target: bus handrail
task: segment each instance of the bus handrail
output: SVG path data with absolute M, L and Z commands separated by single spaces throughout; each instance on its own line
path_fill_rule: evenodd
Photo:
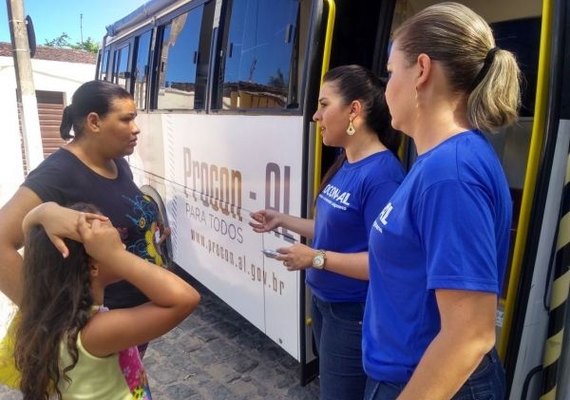
M 531 211 L 534 195 L 546 126 L 546 114 L 548 98 L 548 89 L 550 78 L 550 70 L 548 65 L 550 57 L 550 44 L 552 40 L 552 18 L 553 2 L 549 0 L 544 0 L 542 10 L 542 19 L 540 37 L 540 47 L 538 65 L 536 97 L 533 124 L 527 165 L 523 187 L 523 192 L 515 242 L 506 298 L 505 302 L 503 323 L 497 348 L 501 359 L 505 359 L 509 337 L 512 325 L 513 313 L 517 298 L 518 284 L 521 273 L 522 260 L 528 235 L 528 227 L 531 216 Z
M 321 77 L 320 81 L 322 85 L 324 76 L 329 69 L 331 48 L 332 48 L 332 43 L 336 13 L 336 4 L 334 0 L 326 0 L 328 7 L 328 12 L 325 37 L 321 70 Z M 315 143 L 314 150 L 314 165 L 313 188 L 313 194 L 316 195 L 319 187 L 321 175 L 322 153 L 322 144 L 319 140 L 320 124 L 317 122 L 314 139 Z

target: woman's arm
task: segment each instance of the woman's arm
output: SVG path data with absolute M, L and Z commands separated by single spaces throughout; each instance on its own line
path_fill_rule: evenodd
M 98 214 L 88 213 L 82 213 L 73 209 L 61 206 L 54 202 L 45 202 L 32 209 L 25 217 L 22 224 L 24 235 L 34 226 L 42 225 L 51 241 L 64 257 L 67 257 L 68 251 L 63 239 L 66 238 L 77 241 L 81 240 L 78 229 L 78 224 L 80 215 L 84 215 L 87 221 L 90 222 L 96 219 L 103 221 L 108 221 L 107 217 Z
M 495 321 L 497 298 L 496 294 L 483 292 L 452 290 L 436 290 L 436 297 L 441 319 L 441 330 L 428 347 L 410 380 L 398 398 L 400 400 L 414 400 L 418 399 L 435 400 L 450 399 L 462 386 L 480 363 L 486 353 L 491 350 L 495 342 Z
M 19 305 L 22 294 L 22 266 L 23 260 L 18 251 L 23 245 L 24 237 L 22 227 L 22 222 L 27 213 L 42 202 L 40 198 L 31 190 L 25 187 L 20 187 L 14 195 L 0 210 L 0 290 L 12 300 L 15 304 Z
M 329 251 L 325 250 L 326 258 L 324 269 L 330 271 L 349 277 L 364 280 L 369 280 L 368 257 L 368 252 L 350 253 L 342 253 Z M 303 244 L 296 244 L 292 246 L 276 249 L 281 255 L 276 257 L 277 260 L 283 261 L 286 268 L 290 271 L 305 269 L 311 267 L 313 259 L 317 253 L 317 250 Z
M 166 269 L 150 263 L 124 249 L 117 232 L 111 225 L 95 221 L 89 226 L 82 217 L 80 224 L 80 234 L 87 251 L 95 260 L 101 272 L 128 281 L 139 289 L 150 299 L 149 303 L 136 307 L 95 314 L 82 331 L 82 340 L 86 349 L 95 356 L 105 356 L 133 346 L 145 343 L 162 335 L 172 329 L 194 310 L 200 299 L 198 292 L 183 280 Z
M 281 213 L 273 210 L 265 209 L 250 214 L 253 221 L 249 223 L 255 232 L 261 233 L 268 232 L 280 227 L 290 230 L 308 239 L 312 239 L 314 235 L 314 220 L 297 217 Z

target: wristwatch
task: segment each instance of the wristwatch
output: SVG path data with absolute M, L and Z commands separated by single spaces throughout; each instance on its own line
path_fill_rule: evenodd
M 324 250 L 317 250 L 312 262 L 312 267 L 320 270 L 324 269 L 326 260 L 326 254 Z

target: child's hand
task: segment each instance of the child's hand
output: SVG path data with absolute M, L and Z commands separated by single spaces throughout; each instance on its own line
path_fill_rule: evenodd
M 110 222 L 101 221 L 97 219 L 88 222 L 87 217 L 85 213 L 80 213 L 78 225 L 78 230 L 81 242 L 83 243 L 86 251 L 92 258 L 99 261 L 103 260 L 107 261 L 114 255 L 124 251 L 125 247 L 121 241 L 120 236 L 116 228 L 114 228 Z

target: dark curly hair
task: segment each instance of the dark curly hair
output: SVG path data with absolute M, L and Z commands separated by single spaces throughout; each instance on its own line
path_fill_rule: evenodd
M 75 367 L 78 359 L 77 338 L 79 333 L 91 317 L 93 301 L 90 288 L 90 259 L 81 243 L 68 239 L 64 240 L 69 250 L 69 256 L 65 259 L 51 242 L 42 226 L 36 226 L 29 231 L 26 238 L 23 268 L 23 298 L 20 307 L 21 319 L 16 332 L 15 351 L 15 363 L 21 374 L 20 389 L 25 400 L 47 399 L 54 395 L 61 400 L 61 393 L 57 384 L 63 379 L 69 381 L 67 372 Z M 60 355 L 60 344 L 64 340 L 72 360 L 72 364 L 61 371 L 59 363 Z M 98 212 L 92 206 L 77 204 L 71 208 L 81 211 Z

